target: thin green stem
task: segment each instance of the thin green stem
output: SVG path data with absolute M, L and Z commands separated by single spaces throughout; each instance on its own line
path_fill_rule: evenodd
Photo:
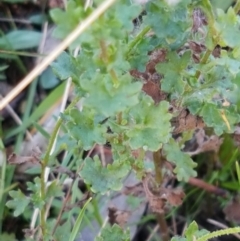
M 45 200 L 45 195 L 46 187 L 45 178 L 46 168 L 48 165 L 50 158 L 50 154 L 52 149 L 59 130 L 61 125 L 63 121 L 62 118 L 59 118 L 54 128 L 50 138 L 49 143 L 47 148 L 46 153 L 42 161 L 41 166 L 42 164 L 41 179 L 41 198 L 44 202 Z M 46 232 L 46 223 L 45 219 L 46 207 L 45 204 L 41 210 L 41 217 L 40 219 L 43 237 L 45 236 Z M 73 108 L 79 100 L 79 97 L 76 97 L 66 109 L 64 112 L 65 113 L 69 112 L 69 110 Z
M 210 56 L 212 52 L 212 50 L 207 50 L 204 55 L 200 62 L 202 64 L 206 64 L 207 63 L 208 59 Z M 197 74 L 194 76 L 198 79 L 200 77 L 201 73 L 199 70 L 195 73 Z
M 209 29 L 209 33 L 208 34 L 213 37 L 212 38 L 214 48 L 212 49 L 208 49 L 205 53 L 201 60 L 200 61 L 201 64 L 206 64 L 209 58 L 212 53 L 213 50 L 217 44 L 219 40 L 219 37 L 216 29 L 215 28 L 214 23 L 215 25 L 215 19 L 211 4 L 209 0 L 203 0 L 201 6 L 203 10 L 206 15 L 208 22 Z M 200 77 L 201 73 L 200 71 L 197 71 L 195 77 L 198 79 Z
M 95 216 L 96 220 L 101 227 L 103 225 L 103 221 L 102 217 L 100 213 L 99 206 L 97 201 L 96 198 L 93 198 L 92 200 L 93 210 L 94 218 Z
M 202 2 L 202 6 L 205 14 L 206 14 L 207 19 L 210 31 L 214 39 L 215 35 L 216 37 L 217 32 L 214 26 L 215 22 L 215 18 L 214 13 L 212 9 L 212 6 L 209 0 L 203 0 Z
M 102 40 L 100 41 L 100 45 L 102 53 L 102 59 L 106 65 L 108 64 L 109 60 L 107 49 L 106 43 Z M 114 86 L 118 86 L 119 85 L 117 76 L 114 70 L 112 68 L 109 72 L 112 78 L 112 79 Z
M 51 135 L 46 153 L 44 158 L 42 162 L 41 181 L 41 198 L 44 202 L 45 200 L 45 193 L 46 187 L 45 178 L 46 168 L 50 158 L 50 153 L 54 143 L 56 137 L 59 129 L 63 121 L 61 118 L 59 118 Z M 40 222 L 41 220 L 41 225 L 43 237 L 45 236 L 46 232 L 46 223 L 45 219 L 46 207 L 44 204 L 41 210 L 41 217 Z
M 196 240 L 197 241 L 206 241 L 210 239 L 225 235 L 233 234 L 235 233 L 239 233 L 240 231 L 240 227 L 235 227 L 233 228 L 229 228 L 216 231 L 210 233 L 203 236 Z
M 129 44 L 128 49 L 126 54 L 127 58 L 128 58 L 132 50 L 141 40 L 151 29 L 151 27 L 150 26 L 146 26 L 146 27 L 142 29 L 140 33 L 135 37 L 133 41 Z
M 234 10 L 235 12 L 237 15 L 240 10 L 240 0 L 237 0 L 236 5 L 235 3 Z

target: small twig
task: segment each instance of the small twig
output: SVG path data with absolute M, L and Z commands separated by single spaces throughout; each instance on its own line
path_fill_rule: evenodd
M 153 237 L 157 232 L 159 229 L 159 225 L 156 225 L 153 230 L 153 232 L 152 230 L 146 241 L 151 241 Z
M 161 236 L 163 241 L 169 241 L 170 239 L 168 231 L 168 227 L 166 222 L 164 213 L 158 213 L 157 216 L 157 220 L 159 225 Z
M 107 215 L 104 220 L 100 230 L 99 231 L 98 235 L 96 236 L 99 237 L 100 236 L 103 229 L 107 224 L 109 219 L 109 218 Z
M 54 226 L 52 232 L 52 236 L 53 236 L 61 220 L 62 215 L 65 208 L 69 200 L 71 193 L 73 185 L 74 182 L 71 182 L 71 184 L 69 188 L 68 189 L 67 195 L 66 196 L 64 200 L 60 210 Z
M 224 228 L 222 229 L 230 228 L 228 226 L 221 223 L 215 220 L 211 219 L 207 219 L 207 223 L 208 222 L 220 228 Z M 239 239 L 240 239 L 240 235 L 236 233 L 235 234 L 231 234 L 234 236 Z
M 221 196 L 223 197 L 226 197 L 228 192 L 225 190 L 208 183 L 207 183 L 204 181 L 203 180 L 191 177 L 188 182 L 189 184 L 205 190 L 211 193 L 215 193 L 213 194 Z
M 12 19 L 1 17 L 0 18 L 0 22 L 13 22 L 25 24 L 32 24 L 32 22 L 30 20 L 22 19 L 10 18 Z
M 173 231 L 174 235 L 177 235 L 177 229 L 176 218 L 174 214 L 171 216 L 172 221 Z
M 99 145 L 99 149 L 101 160 L 103 167 L 106 167 L 107 165 L 105 155 L 104 149 L 103 145 Z
M 153 153 L 153 158 L 155 169 L 155 179 L 158 186 L 158 187 L 161 186 L 163 180 L 162 173 L 162 168 L 163 158 L 161 154 L 161 150 L 159 150 Z M 157 219 L 161 233 L 162 239 L 164 241 L 168 241 L 170 240 L 168 230 L 167 224 L 165 218 L 164 212 L 162 212 L 156 214 Z

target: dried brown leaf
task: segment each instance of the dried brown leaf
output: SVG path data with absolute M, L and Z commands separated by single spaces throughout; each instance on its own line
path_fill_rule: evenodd
M 68 168 L 61 166 L 59 166 L 53 169 L 54 174 L 55 173 L 60 174 L 65 174 L 69 176 L 69 177 L 73 179 L 76 178 L 76 174 L 68 169 Z
M 166 191 L 166 196 L 167 200 L 171 206 L 177 206 L 181 205 L 185 196 L 185 193 L 180 189 L 176 189 L 170 190 L 172 189 L 168 190 L 170 189 L 164 191 Z
M 159 197 L 155 196 L 150 196 L 148 197 L 149 205 L 150 207 L 153 212 L 158 213 L 163 213 L 165 209 L 166 201 L 163 199 Z
M 240 223 L 240 197 L 238 196 L 236 197 L 234 197 L 232 201 L 229 202 L 226 206 L 223 211 L 227 220 L 232 221 L 230 222 Z
M 33 163 L 39 163 L 40 161 L 41 152 L 39 148 L 40 147 L 35 147 L 35 149 L 34 147 L 30 156 L 20 156 L 14 153 L 11 154 L 8 158 L 8 163 L 13 165 L 17 165 L 30 162 Z
M 9 156 L 8 161 L 8 163 L 12 165 L 16 165 L 25 163 L 29 162 L 34 163 L 39 163 L 39 159 L 35 158 L 37 157 L 31 156 L 19 156 L 14 153 L 13 153 Z
M 118 208 L 113 207 L 109 207 L 108 210 L 109 223 L 112 225 L 114 224 L 118 224 L 120 227 L 124 228 L 124 227 L 126 224 L 129 217 L 130 213 L 129 211 L 123 211 L 116 209 Z
M 180 189 L 172 189 L 163 187 L 159 187 L 157 191 L 155 187 L 155 189 L 151 191 L 152 185 L 152 178 L 148 176 L 147 177 L 143 179 L 143 185 L 146 196 L 149 202 L 149 205 L 153 212 L 162 213 L 166 209 L 166 205 L 169 204 L 172 206 L 178 206 L 182 204 L 183 199 L 185 196 L 184 192 Z
M 201 153 L 212 151 L 216 153 L 218 153 L 220 147 L 223 141 L 223 139 L 218 137 L 218 136 L 213 135 L 209 137 L 209 136 L 206 135 L 204 129 L 200 129 L 196 132 L 195 137 L 196 141 L 198 146 L 196 150 L 192 152 L 188 152 L 188 154 L 192 156 Z
M 141 195 L 145 192 L 144 191 L 142 183 L 137 183 L 136 185 L 132 186 L 126 186 L 123 191 L 123 194 L 127 195 L 131 195 L 136 197 L 143 196 Z
M 193 15 L 193 22 L 192 31 L 195 32 L 199 31 L 200 28 L 202 28 L 202 26 L 207 24 L 207 21 L 205 16 L 203 12 L 200 8 L 196 8 L 195 10 L 194 8 Z
M 150 58 L 149 63 L 148 61 L 146 68 L 146 72 L 150 75 L 154 75 L 152 74 L 156 73 L 156 69 L 155 68 L 158 63 L 163 62 L 166 60 L 166 56 L 167 52 L 165 49 L 157 49 L 150 53 Z
M 155 103 L 156 104 L 157 104 L 162 100 L 166 99 L 167 96 L 166 93 L 162 92 L 160 89 L 160 88 L 159 84 L 156 83 L 150 80 L 143 84 L 142 90 L 148 95 L 151 96 Z
M 192 130 L 203 128 L 205 125 L 202 119 L 202 118 L 193 115 L 186 110 L 184 110 L 186 109 L 182 110 L 180 114 L 172 120 L 172 123 L 175 128 L 174 130 L 174 134 L 183 133 L 181 132 Z
M 202 52 L 206 50 L 206 48 L 203 44 L 195 42 L 196 41 L 190 41 L 188 42 L 189 44 L 190 49 L 194 52 L 193 53 L 197 54 L 201 54 Z

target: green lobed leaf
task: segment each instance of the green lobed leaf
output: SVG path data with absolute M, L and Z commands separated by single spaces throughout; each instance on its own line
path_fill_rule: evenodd
M 166 156 L 167 160 L 171 162 L 176 165 L 175 170 L 174 168 L 174 173 L 176 173 L 177 177 L 178 180 L 187 182 L 188 181 L 190 177 L 195 177 L 197 174 L 195 170 L 194 172 L 194 168 L 198 165 L 194 162 L 193 162 L 189 155 L 185 153 L 179 148 L 178 143 L 176 143 L 172 138 L 169 142 L 169 143 L 163 145 L 163 150 Z
M 56 28 L 54 30 L 54 36 L 61 39 L 66 37 L 80 22 L 83 19 L 92 11 L 89 7 L 85 12 L 83 4 L 77 1 L 70 0 L 68 2 L 66 11 L 61 10 L 63 9 L 55 8 L 50 11 L 50 15 L 52 19 L 56 24 Z
M 127 0 L 120 0 L 113 5 L 109 11 L 105 11 L 103 15 L 86 31 L 81 35 L 80 40 L 82 44 L 87 45 L 92 48 L 99 48 L 99 43 L 104 40 L 105 44 L 111 43 L 112 46 L 117 46 L 120 39 L 124 44 L 128 39 L 130 34 L 134 31 L 134 27 L 133 20 L 137 18 L 141 14 L 142 8 L 139 4 L 134 4 Z
M 200 112 L 199 113 L 199 114 L 203 119 L 207 126 L 212 127 L 213 127 L 216 134 L 220 135 L 224 132 L 233 132 L 234 130 L 233 126 L 240 121 L 240 116 L 235 110 L 231 108 L 227 109 L 223 109 L 212 103 L 205 103 L 202 107 Z
M 130 234 L 129 230 L 125 231 L 119 226 L 115 224 L 112 226 L 108 226 L 103 229 L 102 229 L 101 233 L 99 237 L 96 237 L 95 241 L 130 241 Z
M 191 56 L 190 52 L 185 52 L 181 57 L 175 52 L 169 52 L 166 57 L 167 58 L 167 62 L 157 64 L 156 68 L 157 72 L 164 75 L 163 80 L 162 78 L 161 88 L 162 90 L 168 93 L 172 93 L 176 92 L 179 96 L 183 93 L 186 82 L 183 79 L 183 72 L 186 68 L 189 63 Z
M 58 226 L 55 233 L 54 234 L 54 238 L 59 241 L 64 241 L 69 240 L 70 235 L 71 231 L 71 222 L 67 222 L 69 221 L 66 222 L 62 225 L 58 225 Z M 55 225 L 55 222 L 54 223 Z
M 220 36 L 220 39 L 219 44 L 223 47 L 228 46 L 234 48 L 232 47 L 240 46 L 240 44 L 238 40 L 240 37 L 239 26 L 240 28 L 240 22 L 239 15 L 238 17 L 231 6 L 226 13 L 221 9 L 217 9 L 217 21 L 215 22 L 215 26 Z
M 115 11 L 113 14 L 113 11 L 108 11 L 111 12 L 114 18 L 121 22 L 122 28 L 125 31 L 129 32 L 129 33 L 134 30 L 134 27 L 133 20 L 138 17 L 141 13 L 142 9 L 141 5 L 139 4 L 134 3 L 127 0 L 121 0 L 114 5 L 114 9 Z
M 51 64 L 52 67 L 54 72 L 61 80 L 65 80 L 70 77 L 71 77 L 74 79 L 78 79 L 78 77 L 80 74 L 80 72 L 78 68 L 78 64 L 76 60 L 71 56 L 65 52 L 63 52 L 57 59 L 56 61 Z
M 55 152 L 58 153 L 63 150 L 69 150 L 71 148 L 73 151 L 76 148 L 78 148 L 77 141 L 70 136 L 71 135 L 65 134 L 61 136 L 57 139 L 56 147 L 55 148 Z
M 94 159 L 90 158 L 86 158 L 85 160 L 83 169 L 80 172 L 81 177 L 84 179 L 85 183 L 89 184 L 91 185 L 91 189 L 93 192 L 97 192 L 103 194 L 110 190 L 114 190 L 117 191 L 121 189 L 122 187 L 122 180 L 128 173 L 130 169 L 130 167 L 127 161 L 122 162 L 114 161 L 114 163 L 113 164 L 109 164 L 105 167 L 102 166 L 101 162 L 97 156 L 95 156 Z
M 42 200 L 41 195 L 41 181 L 39 177 L 35 177 L 37 178 L 34 178 L 34 182 L 27 182 L 28 190 L 31 191 L 31 195 L 30 196 L 32 204 L 33 202 L 34 207 L 41 209 L 45 203 L 45 200 Z
M 147 3 L 146 10 L 148 13 L 144 20 L 144 23 L 151 26 L 158 38 L 165 40 L 165 46 L 176 48 L 181 46 L 185 42 L 190 30 L 192 23 L 191 17 L 190 17 L 187 6 L 191 2 L 188 0 L 180 1 L 180 4 L 172 5 L 171 6 L 165 1 L 153 1 L 148 1 Z
M 59 197 L 63 196 L 62 187 L 58 184 L 56 180 L 55 180 L 53 181 L 52 181 L 50 185 L 47 188 L 46 195 L 46 199 L 48 199 L 52 197 Z
M 24 212 L 25 208 L 27 207 L 30 202 L 30 199 L 24 195 L 21 191 L 22 190 L 15 191 L 13 190 L 9 192 L 10 197 L 11 197 L 14 199 L 7 202 L 6 205 L 9 208 L 14 209 L 14 215 L 15 217 L 20 215 L 20 214 Z
M 67 128 L 71 137 L 78 141 L 82 146 L 84 150 L 88 150 L 92 148 L 92 146 L 96 143 L 101 145 L 105 144 L 106 140 L 105 134 L 107 130 L 107 128 L 104 124 L 98 123 L 95 119 L 95 112 L 90 109 L 91 108 L 85 107 L 84 106 L 83 111 L 80 111 L 76 109 L 72 109 L 69 114 L 70 115 L 66 115 L 69 119 L 66 124 L 66 128 Z
M 187 241 L 191 241 L 193 238 L 193 237 L 198 230 L 198 226 L 196 222 L 194 220 L 187 228 L 184 233 L 185 237 L 186 235 Z
M 137 149 L 142 147 L 146 150 L 157 151 L 161 147 L 162 143 L 167 143 L 171 136 L 171 130 L 172 130 L 170 122 L 172 115 L 168 113 L 169 103 L 165 101 L 160 102 L 160 104 L 156 106 L 153 101 L 151 97 L 143 95 L 141 101 L 129 111 L 128 115 L 129 121 L 129 129 L 126 133 L 126 135 L 129 139 L 129 144 L 132 149 Z
M 160 45 L 162 44 L 162 41 L 158 38 L 155 36 L 151 37 L 153 38 L 144 37 L 141 39 L 139 41 L 134 48 L 130 49 L 127 55 L 127 59 L 128 59 L 131 65 L 132 69 L 136 69 L 142 72 L 145 72 L 146 68 L 146 65 L 149 60 L 149 52 L 153 51 L 155 49 Z
M 107 117 L 117 114 L 117 113 L 125 110 L 129 107 L 135 106 L 138 102 L 138 96 L 141 90 L 142 84 L 139 82 L 132 83 L 131 81 L 132 79 L 130 75 L 126 74 L 118 78 L 119 83 L 116 87 L 113 83 L 110 75 L 104 75 L 98 74 L 91 80 L 82 80 L 80 84 L 81 85 L 81 89 L 85 91 L 88 95 L 84 101 L 84 106 L 95 109 L 98 113 L 103 115 Z
M 184 92 L 183 99 L 184 106 L 188 107 L 192 114 L 198 114 L 205 103 L 212 103 L 213 105 L 220 106 L 222 105 L 223 100 L 231 103 L 232 108 L 237 103 L 239 98 L 238 89 L 238 75 L 236 75 L 238 71 L 238 66 L 239 64 L 237 60 L 230 58 L 223 50 L 223 54 L 221 58 L 213 59 L 207 64 L 198 66 L 202 74 L 201 82 L 197 80 L 197 84 L 188 92 Z M 238 112 L 234 110 L 233 111 L 228 108 L 232 114 L 237 116 Z M 206 68 L 205 69 L 206 65 L 211 65 L 210 69 Z
M 215 60 L 216 64 L 221 65 L 219 66 L 224 66 L 225 68 L 223 69 L 227 70 L 226 69 L 234 76 L 236 76 L 240 71 L 240 61 L 229 57 L 227 51 L 223 50 L 221 52 L 221 58 L 218 58 Z
M 184 237 L 176 236 L 171 239 L 171 241 L 191 241 L 196 240 L 201 237 L 209 233 L 210 232 L 204 229 L 200 230 L 198 230 L 198 226 L 196 222 L 194 220 L 185 231 L 184 234 L 184 236 L 186 236 L 186 238 Z
M 188 227 L 185 231 L 184 233 L 185 237 L 186 235 L 187 241 L 192 241 L 193 239 L 193 237 L 198 238 L 202 237 L 201 236 L 205 235 L 210 232 L 204 229 L 200 230 L 199 229 L 197 224 L 194 220 Z

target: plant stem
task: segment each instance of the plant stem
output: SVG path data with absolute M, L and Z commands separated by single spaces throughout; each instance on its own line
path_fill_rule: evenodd
M 162 165 L 164 160 L 161 154 L 161 149 L 153 153 L 153 158 L 155 169 L 155 180 L 159 188 L 160 185 L 161 186 L 163 180 L 162 175 Z M 161 236 L 163 241 L 169 241 L 170 239 L 169 237 L 167 224 L 165 218 L 164 212 L 160 213 L 158 213 L 156 214 L 158 222 L 159 227 L 161 231 Z
M 236 5 L 235 3 L 234 10 L 235 12 L 237 15 L 240 10 L 240 0 L 237 0 Z
M 164 213 L 158 213 L 157 216 L 157 218 L 159 226 L 161 233 L 161 237 L 163 241 L 169 241 L 170 239 L 168 231 L 168 227 L 166 222 Z
M 97 202 L 96 198 L 94 198 L 92 199 L 93 203 L 92 201 L 93 208 L 93 212 L 94 216 L 96 219 L 96 220 L 101 227 L 103 224 L 103 220 L 100 212 L 98 203 Z
M 107 63 L 108 65 L 109 59 L 107 51 L 107 47 L 104 41 L 102 40 L 100 41 L 100 45 L 102 52 L 102 59 L 107 66 Z M 112 68 L 109 72 L 112 78 L 112 79 L 114 86 L 118 86 L 118 81 L 117 76 L 114 70 Z
M 153 152 L 153 158 L 155 169 L 155 179 L 158 185 L 160 186 L 162 182 L 162 169 L 161 171 L 162 165 L 162 157 L 160 151 L 161 150 L 157 150 L 159 151 Z
M 69 188 L 66 196 L 63 202 L 63 204 L 61 208 L 57 218 L 54 226 L 52 232 L 52 237 L 56 231 L 57 228 L 61 220 L 61 219 L 64 209 L 66 206 L 69 200 L 71 193 L 74 181 L 73 183 L 73 180 Z
M 45 192 L 46 188 L 45 177 L 46 168 L 50 158 L 50 153 L 56 137 L 59 129 L 63 121 L 61 118 L 59 118 L 51 135 L 46 153 L 44 158 L 42 162 L 41 181 L 41 198 L 44 202 L 45 200 Z M 45 236 L 46 232 L 46 225 L 45 218 L 46 208 L 44 204 L 41 210 L 41 219 L 40 219 L 42 231 L 43 237 Z
M 206 241 L 213 238 L 220 236 L 227 235 L 231 234 L 238 233 L 240 232 L 240 227 L 236 227 L 232 228 L 229 228 L 215 231 L 205 235 L 196 240 L 197 241 Z
M 212 6 L 209 0 L 203 0 L 202 2 L 202 6 L 205 14 L 206 14 L 209 27 L 211 33 L 214 39 L 215 35 L 216 37 L 217 32 L 214 26 L 215 20 L 214 11 L 213 13 Z
M 203 0 L 202 2 L 202 6 L 201 6 L 205 13 L 207 17 L 209 28 L 210 36 L 212 36 L 212 39 L 214 48 L 210 50 L 210 49 L 207 50 L 202 58 L 200 62 L 202 64 L 206 64 L 213 50 L 217 44 L 219 40 L 219 38 L 216 30 L 214 25 L 215 21 L 215 19 L 211 4 L 209 0 Z M 198 70 L 196 73 L 195 77 L 198 79 L 202 73 Z
M 150 30 L 151 28 L 150 26 L 146 26 L 146 27 L 141 30 L 141 31 L 129 45 L 128 47 L 127 54 L 126 53 L 127 58 L 128 58 L 132 50 L 140 41 Z
M 46 168 L 49 162 L 50 158 L 50 154 L 60 127 L 63 121 L 62 118 L 59 118 L 56 124 L 50 137 L 49 143 L 47 148 L 46 153 L 41 163 L 42 170 L 41 173 L 41 198 L 45 203 L 45 195 L 46 187 L 45 176 Z M 46 223 L 45 218 L 46 208 L 44 204 L 43 207 L 41 210 L 41 216 L 40 220 L 43 237 L 45 236 L 46 232 Z M 78 101 L 79 101 L 79 97 L 76 97 L 66 109 L 64 112 L 65 113 L 66 113 L 75 106 Z
M 206 64 L 208 59 L 210 56 L 212 52 L 212 50 L 207 50 L 204 55 L 200 62 L 202 64 Z M 201 73 L 198 69 L 198 71 L 196 73 L 195 77 L 198 79 L 200 77 Z

